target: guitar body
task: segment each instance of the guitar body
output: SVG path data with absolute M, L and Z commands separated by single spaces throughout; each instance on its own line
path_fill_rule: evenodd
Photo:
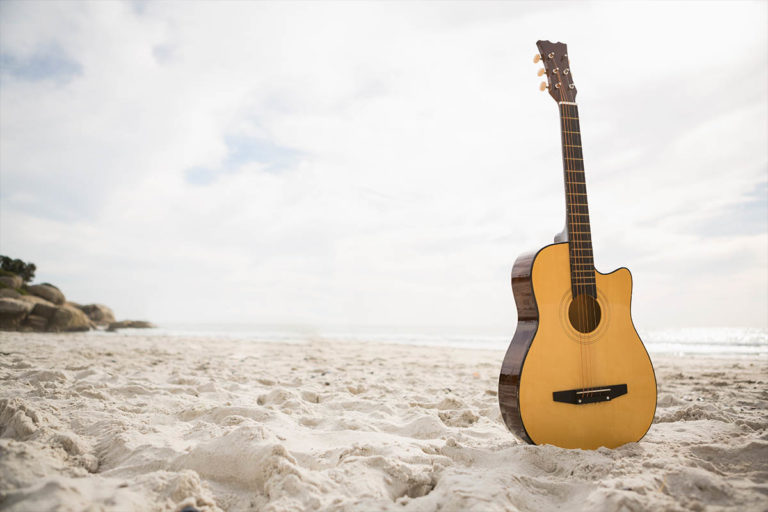
M 520 256 L 513 267 L 512 284 L 518 311 L 518 327 L 503 362 L 499 382 L 499 399 L 503 418 L 509 429 L 525 440 L 537 444 L 550 444 L 566 448 L 594 449 L 603 446 L 610 448 L 640 440 L 651 426 L 656 407 L 656 381 L 651 361 L 634 327 L 630 312 L 632 281 L 630 272 L 624 267 L 609 274 L 594 273 L 601 315 L 599 322 L 591 332 L 583 333 L 575 329 L 569 317 L 572 298 L 568 242 L 547 246 L 536 253 Z M 558 402 L 553 396 L 555 392 L 573 392 L 575 401 L 562 396 Z

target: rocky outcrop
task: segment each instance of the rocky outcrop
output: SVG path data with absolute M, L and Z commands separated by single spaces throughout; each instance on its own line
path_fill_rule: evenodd
M 114 322 L 110 323 L 107 329 L 109 331 L 115 331 L 121 328 L 152 328 L 157 327 L 151 323 L 147 321 L 131 320 L 122 320 L 124 321 Z
M 0 288 L 0 298 L 19 298 L 22 294 L 16 290 L 17 289 L 7 288 Z
M 55 286 L 49 283 L 25 285 L 20 277 L 4 269 L 0 269 L 0 329 L 5 330 L 61 332 L 86 331 L 91 329 L 102 328 L 112 331 L 123 328 L 151 328 L 155 326 L 149 322 L 133 320 L 115 321 L 114 311 L 102 304 L 90 304 L 82 305 L 67 301 L 63 293 Z
M 56 287 L 47 283 L 42 283 L 44 284 L 31 285 L 26 288 L 27 292 L 33 295 L 44 299 L 56 305 L 63 305 L 66 300 L 64 294 Z
M 48 331 L 61 332 L 86 331 L 90 330 L 92 323 L 85 313 L 74 307 L 66 304 L 56 308 L 56 310 L 48 321 L 46 328 Z
M 16 275 L 8 273 L 4 273 L 3 275 L 0 275 L 0 288 L 6 288 L 15 289 L 20 288 L 23 284 L 22 278 Z
M 41 302 L 34 304 L 31 314 L 44 318 L 47 322 L 51 320 L 56 312 L 58 307 L 46 301 L 41 301 Z
M 13 298 L 0 298 L 0 328 L 7 329 L 14 329 L 19 327 L 24 319 L 30 312 L 32 309 L 32 305 L 27 302 Z
M 46 328 L 48 323 L 48 319 L 34 314 L 30 314 L 22 321 L 22 326 L 34 331 L 44 331 Z
M 89 304 L 87 305 L 78 306 L 88 317 L 93 322 L 97 325 L 103 326 L 107 326 L 116 321 L 114 315 L 110 308 L 101 304 Z

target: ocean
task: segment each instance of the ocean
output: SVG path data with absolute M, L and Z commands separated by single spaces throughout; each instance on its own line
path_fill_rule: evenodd
M 308 340 L 317 341 L 328 340 L 467 348 L 506 350 L 514 331 L 508 333 L 468 328 L 406 328 L 387 326 L 327 326 L 323 327 L 243 324 L 165 324 L 153 329 L 123 329 L 120 333 L 138 335 L 157 335 L 184 338 L 223 338 L 282 343 L 302 343 Z M 768 358 L 768 328 L 696 328 L 645 330 L 638 332 L 650 354 L 660 354 L 730 356 L 752 356 Z M 96 335 L 111 335 L 103 331 L 91 331 Z

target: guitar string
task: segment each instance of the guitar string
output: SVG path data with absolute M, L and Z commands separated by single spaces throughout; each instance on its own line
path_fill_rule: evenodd
M 581 266 L 580 256 L 582 248 L 582 243 L 576 230 L 576 201 L 578 188 L 573 177 L 573 173 L 568 161 L 575 162 L 575 150 L 569 128 L 573 120 L 569 119 L 568 105 L 560 103 L 560 113 L 562 121 L 563 139 L 565 159 L 565 179 L 567 192 L 571 194 L 567 199 L 567 218 L 569 222 L 568 230 L 572 232 L 573 237 L 569 236 L 569 260 L 572 280 L 571 285 L 572 300 L 576 301 L 583 287 L 578 270 Z M 581 388 L 584 392 L 588 371 L 587 362 L 585 362 L 583 336 L 580 330 L 576 328 L 579 345 L 581 374 Z M 566 101 L 565 93 L 562 75 L 558 72 L 558 82 L 561 101 Z M 583 316 L 577 303 L 577 317 L 586 321 L 586 316 Z M 572 293 L 575 288 L 576 294 Z
M 588 245 L 584 253 L 587 260 L 589 277 L 586 284 L 587 292 L 594 292 L 593 298 L 594 302 L 592 309 L 586 308 L 585 312 L 592 321 L 589 325 L 593 328 L 588 332 L 592 333 L 597 329 L 600 318 L 598 311 L 599 306 L 598 297 L 596 271 L 594 267 L 594 247 L 591 234 L 591 226 L 589 220 L 589 214 L 585 167 L 583 157 L 583 147 L 580 123 L 580 117 L 577 112 L 575 116 L 575 123 L 579 123 L 575 130 L 579 135 L 579 142 L 581 157 L 581 169 L 583 181 L 583 198 L 584 215 L 587 229 L 585 235 L 588 235 L 588 240 L 584 241 L 585 247 Z M 592 381 L 595 375 L 595 370 L 593 358 L 593 351 L 590 344 L 586 345 L 587 373 L 589 378 L 588 387 L 591 388 L 595 386 L 595 382 Z M 574 104 L 573 109 L 577 111 L 578 107 Z M 592 397 L 592 392 L 587 395 Z M 592 289 L 589 290 L 590 285 Z
M 584 229 L 575 229 L 578 234 L 578 253 L 576 258 L 577 264 L 577 279 L 579 294 L 578 310 L 582 321 L 581 329 L 587 329 L 590 325 L 589 321 L 591 316 L 588 306 L 589 302 L 587 296 L 590 295 L 589 260 L 590 244 L 586 236 L 589 232 Z M 586 190 L 585 179 L 582 188 L 579 179 L 579 172 L 581 172 L 581 178 L 585 178 L 585 174 L 582 161 L 581 170 L 574 160 L 571 166 L 570 170 L 574 183 L 574 187 L 579 195 L 574 200 L 575 216 L 578 228 L 590 227 L 582 221 L 587 212 L 586 201 Z M 584 358 L 585 390 L 592 387 L 592 356 L 588 341 L 589 333 L 579 329 L 580 342 L 583 347 Z M 574 118 L 570 120 L 572 132 L 579 134 L 578 146 L 582 146 L 581 141 L 578 111 L 576 105 L 567 105 L 570 116 Z M 583 159 L 583 148 L 580 147 L 578 152 L 574 147 L 574 154 L 578 153 Z M 591 395 L 587 393 L 581 396 L 587 399 Z
M 586 183 L 583 159 L 580 129 L 577 106 L 561 104 L 561 113 L 563 117 L 563 127 L 567 144 L 566 155 L 572 157 L 570 165 L 566 160 L 566 175 L 574 179 L 569 181 L 569 190 L 576 192 L 569 202 L 573 207 L 570 217 L 572 221 L 575 235 L 574 245 L 576 249 L 573 260 L 575 265 L 577 300 L 577 314 L 582 323 L 582 328 L 586 328 L 597 324 L 597 308 L 589 308 L 590 300 L 586 297 L 591 294 L 590 287 L 594 288 L 596 302 L 596 283 L 593 266 L 589 261 L 592 253 L 591 242 L 585 235 L 590 234 L 590 230 L 578 230 L 578 226 L 590 226 L 578 220 L 584 216 L 588 217 L 588 206 L 586 195 Z M 593 373 L 591 351 L 589 346 L 585 346 L 589 333 L 577 329 L 581 355 L 583 380 L 586 380 L 586 388 L 591 388 Z M 562 75 L 558 74 L 561 101 L 567 101 L 565 86 L 563 82 Z M 579 191 L 578 172 L 582 172 L 584 191 Z M 578 153 L 582 156 L 581 170 L 577 164 Z M 578 141 L 574 140 L 576 133 L 579 137 Z M 578 198 L 584 197 L 583 204 Z M 569 144 L 574 142 L 579 142 L 579 144 Z M 583 208 L 585 211 L 577 211 Z M 586 397 L 592 396 L 586 393 Z
M 581 149 L 582 157 L 581 173 L 584 182 L 583 187 L 583 206 L 586 230 L 583 235 L 589 238 L 584 240 L 585 249 L 583 252 L 583 256 L 586 261 L 582 266 L 588 271 L 588 276 L 585 283 L 585 295 L 584 299 L 585 315 L 591 322 L 586 325 L 592 328 L 584 335 L 588 342 L 585 348 L 587 366 L 588 384 L 587 388 L 590 389 L 595 386 L 594 377 L 593 351 L 589 339 L 590 333 L 592 333 L 597 326 L 597 312 L 596 307 L 588 297 L 594 289 L 594 300 L 597 301 L 597 293 L 596 278 L 594 268 L 594 255 L 589 218 L 588 200 L 586 182 L 586 174 L 583 162 L 583 147 Z M 580 119 L 578 114 L 576 114 L 578 126 L 577 130 L 579 134 L 580 145 L 583 146 L 580 128 Z M 586 396 L 593 397 L 590 391 Z M 576 111 L 578 106 L 573 106 Z M 589 305 L 593 305 L 590 309 Z
M 565 106 L 561 101 L 565 101 L 562 87 L 557 87 L 560 97 L 559 111 L 561 119 L 562 141 L 564 158 L 566 198 L 566 214 L 569 245 L 569 274 L 571 278 L 570 286 L 571 290 L 572 300 L 575 300 L 574 288 L 573 273 L 575 268 L 574 261 L 577 252 L 571 250 L 575 241 L 571 235 L 573 225 L 572 220 L 573 214 L 571 202 L 573 195 L 573 191 L 568 168 L 568 161 L 570 154 L 570 148 L 568 136 L 568 121 Z M 580 342 L 579 344 L 580 354 L 580 375 L 581 389 L 584 390 L 584 365 L 583 350 Z M 558 85 L 562 84 L 558 73 Z M 570 313 L 567 318 L 570 322 Z
M 567 105 L 560 103 L 560 112 L 562 119 L 563 140 L 565 159 L 565 174 L 566 188 L 569 195 L 567 199 L 567 210 L 568 230 L 571 231 L 569 238 L 569 257 L 571 280 L 571 289 L 572 301 L 576 301 L 580 290 L 580 285 L 576 271 L 578 267 L 579 243 L 577 238 L 574 205 L 577 189 L 570 170 L 569 159 L 574 155 L 569 132 L 570 124 Z M 582 392 L 585 388 L 585 378 L 586 370 L 584 358 L 584 350 L 580 332 L 577 328 L 577 338 L 579 342 L 580 362 L 581 373 L 580 378 Z M 558 82 L 561 101 L 566 101 L 561 76 L 558 72 Z M 581 311 L 577 310 L 577 317 Z
M 589 236 L 589 240 L 584 240 L 585 249 L 582 257 L 588 261 L 581 266 L 589 266 L 588 271 L 589 277 L 585 283 L 585 295 L 590 295 L 590 292 L 594 291 L 594 303 L 592 308 L 585 308 L 585 313 L 592 322 L 588 325 L 593 328 L 588 332 L 595 332 L 599 322 L 598 309 L 599 305 L 598 301 L 596 271 L 594 268 L 594 249 L 591 234 L 591 226 L 589 223 L 589 217 L 588 200 L 586 182 L 586 176 L 583 157 L 583 147 L 580 147 L 581 157 L 581 170 L 584 183 L 583 188 L 583 199 L 584 215 L 587 219 L 586 224 L 587 229 L 584 234 Z M 588 388 L 592 388 L 596 384 L 592 380 L 595 375 L 595 370 L 592 357 L 594 352 L 591 348 L 591 344 L 588 343 L 585 349 L 586 355 L 588 382 Z M 578 124 L 575 131 L 579 134 L 579 146 L 583 146 L 580 128 L 580 119 L 577 111 L 574 121 Z M 576 112 L 578 108 L 575 104 L 573 107 Z M 588 338 L 590 334 L 586 333 L 584 337 Z M 586 303 L 593 304 L 585 299 Z M 593 396 L 589 392 L 587 396 Z

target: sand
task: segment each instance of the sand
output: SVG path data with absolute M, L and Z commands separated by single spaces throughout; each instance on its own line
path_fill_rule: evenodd
M 318 341 L 292 345 L 248 341 L 89 333 L 69 335 L 0 333 L 0 509 L 11 511 L 150 511 L 155 510 L 254 511 L 392 511 L 689 510 L 768 511 L 768 362 L 765 358 L 653 357 L 659 384 L 659 404 L 653 427 L 642 441 L 611 450 L 582 451 L 521 444 L 502 424 L 495 395 L 502 351 Z

